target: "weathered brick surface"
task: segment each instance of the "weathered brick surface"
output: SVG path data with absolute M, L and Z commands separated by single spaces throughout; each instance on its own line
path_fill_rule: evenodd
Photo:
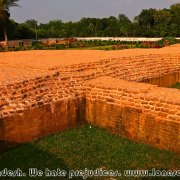
M 83 100 L 82 99 L 68 98 L 63 100 L 52 102 L 48 104 L 40 105 L 37 107 L 32 108 L 28 108 L 24 110 L 20 113 L 17 113 L 12 116 L 4 116 L 6 117 L 0 119 L 0 139 L 1 141 L 18 142 L 27 142 L 42 136 L 50 133 L 54 133 L 68 128 L 70 127 L 74 127 L 78 124 L 82 124 L 84 119 L 83 120 L 84 116 L 80 119 L 79 112 L 82 116 L 83 114 L 83 106 L 81 108 L 79 104 L 80 101 L 83 105 Z
M 141 81 L 161 76 L 165 74 L 169 74 L 179 71 L 180 65 L 180 55 L 179 50 L 180 46 L 178 45 L 172 47 L 168 47 L 160 49 L 136 49 L 117 51 L 91 51 L 93 50 L 83 51 L 79 50 L 75 51 L 29 51 L 19 52 L 1 53 L 0 56 L 0 75 L 0 82 L 2 86 L 11 83 L 15 81 L 21 81 L 33 78 L 47 74 L 52 74 L 57 71 L 63 74 L 64 72 L 71 77 L 76 75 L 88 75 L 87 79 L 88 78 L 98 77 L 106 75 L 123 79 L 134 81 Z
M 26 59 L 21 59 L 13 60 L 12 53 L 5 53 L 4 57 L 0 56 L 0 141 L 7 142 L 26 142 L 37 138 L 43 135 L 60 131 L 86 121 L 105 127 L 114 132 L 128 138 L 141 141 L 161 148 L 179 151 L 180 130 L 179 126 L 180 118 L 180 95 L 179 90 L 160 88 L 151 84 L 155 84 L 161 86 L 168 86 L 180 81 L 180 54 L 177 47 L 169 47 L 169 53 L 166 48 L 159 50 L 152 50 L 138 51 L 131 50 L 121 51 L 117 51 L 111 54 L 99 51 L 77 51 L 77 53 L 71 51 L 60 51 L 60 57 L 62 56 L 64 61 L 54 59 L 59 52 L 55 51 L 48 51 L 52 56 L 53 61 L 48 61 L 45 56 L 47 52 L 33 52 L 35 55 L 30 56 L 29 52 L 18 52 L 21 53 L 27 53 Z M 71 57 L 70 52 L 74 55 L 75 60 Z M 93 52 L 98 53 L 93 56 Z M 80 61 L 75 59 L 80 57 Z M 33 61 L 28 61 L 32 58 Z M 145 82 L 150 84 L 140 83 Z
M 111 131 L 130 139 L 137 140 L 162 148 L 176 151 L 180 151 L 180 118 L 179 114 L 180 112 L 179 108 L 180 102 L 180 94 L 179 90 L 170 89 L 164 88 L 159 88 L 156 86 L 145 84 L 132 82 L 128 82 L 123 80 L 119 80 L 108 77 L 103 77 L 93 80 L 89 81 L 86 85 L 87 89 L 86 96 L 86 119 L 89 123 L 99 125 L 103 127 L 107 128 Z

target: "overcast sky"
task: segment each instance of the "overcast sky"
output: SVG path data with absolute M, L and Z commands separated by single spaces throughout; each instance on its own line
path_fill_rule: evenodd
M 141 11 L 143 9 L 155 8 L 159 9 L 164 8 L 169 8 L 170 5 L 175 3 L 180 2 L 180 0 L 20 0 L 18 4 L 22 7 L 15 7 L 11 8 L 11 18 L 18 22 L 23 22 L 29 19 L 34 19 L 41 23 L 45 23 L 49 21 L 49 20 L 53 20 L 60 19 L 64 21 L 75 21 L 79 20 L 83 17 L 95 17 L 99 18 L 113 16 L 118 16 L 118 14 L 125 14 L 132 20 L 134 16 L 138 15 Z

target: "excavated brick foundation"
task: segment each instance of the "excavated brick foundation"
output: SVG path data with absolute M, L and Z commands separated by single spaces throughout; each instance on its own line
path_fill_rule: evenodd
M 171 86 L 177 83 L 178 81 L 179 83 L 180 76 L 180 72 L 178 71 L 176 71 L 176 72 L 164 74 L 159 76 L 160 77 L 156 77 L 145 79 L 142 81 L 141 82 L 147 83 L 160 86 L 161 87 L 166 87 Z
M 31 141 L 48 134 L 62 131 L 66 129 L 75 127 L 87 122 L 107 129 L 110 131 L 126 138 L 152 145 L 159 148 L 180 152 L 180 91 L 175 89 L 164 88 L 180 81 L 180 52 L 170 47 L 171 53 L 167 53 L 167 47 L 162 50 L 156 50 L 135 55 L 131 55 L 131 50 L 119 51 L 120 52 L 128 52 L 130 55 L 125 55 L 116 54 L 117 58 L 114 57 L 105 59 L 82 61 L 78 63 L 66 64 L 58 63 L 54 66 L 48 66 L 41 68 L 42 64 L 38 67 L 36 64 L 20 64 L 13 62 L 0 60 L 1 79 L 0 84 L 0 149 L 9 144 L 17 144 Z M 82 55 L 77 52 L 79 56 Z
M 107 77 L 103 77 L 92 81 L 87 85 L 86 100 L 86 119 L 88 123 L 94 124 L 108 129 L 109 130 L 126 138 L 135 140 L 136 141 L 140 141 L 161 148 L 169 150 L 178 151 L 180 150 L 180 124 L 179 119 L 180 105 L 180 101 L 178 100 L 180 96 L 179 90 L 171 90 L 164 88 L 157 88 L 157 86 L 139 83 L 129 82 L 123 80 L 119 80 Z

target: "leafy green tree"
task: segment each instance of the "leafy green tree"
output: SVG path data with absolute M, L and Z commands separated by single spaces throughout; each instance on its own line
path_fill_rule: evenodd
M 142 36 L 143 32 L 142 28 L 141 28 L 137 22 L 133 22 L 133 23 L 129 25 L 128 34 L 129 36 L 134 37 L 138 37 Z
M 22 24 L 18 24 L 17 30 L 18 34 L 17 37 L 18 35 L 18 39 L 34 39 L 35 35 L 35 34 L 34 30 L 28 27 L 25 23 L 20 23 Z
M 49 28 L 50 33 L 49 31 L 50 37 L 54 38 L 58 38 L 61 37 L 61 31 L 63 27 L 63 22 L 60 20 L 52 20 L 54 21 L 50 21 L 48 24 Z
M 170 35 L 180 37 L 180 3 L 175 4 L 171 5 L 170 9 L 171 17 L 171 21 L 170 30 L 172 34 Z
M 61 36 L 64 37 L 75 37 L 77 32 L 76 28 L 77 29 L 76 25 L 77 27 L 77 23 L 74 23 L 70 21 L 71 22 L 64 23 L 63 27 L 61 31 Z
M 90 37 L 95 36 L 104 37 L 111 36 L 115 37 L 120 36 L 132 36 L 140 37 L 138 36 L 155 37 L 159 37 L 157 36 L 166 37 L 171 36 L 175 37 L 180 36 L 180 3 L 174 4 L 168 9 L 162 9 L 158 10 L 154 9 L 145 9 L 141 11 L 139 15 L 135 17 L 132 23 L 127 16 L 120 13 L 118 17 L 111 16 L 107 18 L 83 18 L 79 21 L 75 22 L 63 22 L 60 20 L 54 20 L 44 24 L 37 25 L 37 21 L 33 19 L 29 19 L 23 23 L 19 24 L 9 18 L 9 7 L 13 6 L 17 6 L 18 0 L 0 0 L 0 40 L 4 39 L 4 36 L 7 42 L 7 37 L 10 39 L 18 39 L 33 38 L 37 37 L 37 33 L 39 38 L 50 38 L 73 37 Z
M 50 36 L 49 25 L 47 24 L 43 24 L 41 23 L 38 27 L 38 37 L 41 38 L 49 38 Z
M 28 19 L 30 20 L 27 20 L 23 23 L 26 24 L 29 28 L 34 29 L 37 27 L 37 21 L 33 19 Z
M 18 28 L 19 24 L 14 21 L 15 20 L 9 19 L 9 21 L 7 27 L 7 31 L 8 39 L 11 40 L 15 39 L 19 39 L 19 35 Z M 13 32 L 12 30 L 13 28 Z
M 33 19 L 28 19 L 30 20 L 27 20 L 23 23 L 31 30 L 31 32 L 32 30 L 35 35 L 35 39 L 37 40 L 38 36 L 38 29 L 37 31 L 38 26 L 37 21 Z M 33 36 L 33 38 L 34 38 L 34 37 Z
M 92 36 L 92 29 L 90 25 L 91 19 L 92 18 L 82 18 L 78 24 L 79 31 L 78 35 L 82 37 L 88 36 Z
M 104 25 L 105 25 L 104 28 L 104 36 L 109 36 L 113 37 L 114 35 L 114 37 L 118 36 L 119 30 L 118 25 L 118 21 L 116 17 L 112 16 L 108 17 L 110 18 L 103 19 L 105 20 Z
M 1 20 L 0 23 L 0 41 L 3 40 L 4 36 L 3 35 L 3 25 Z
M 154 9 L 143 9 L 139 15 L 134 18 L 134 20 L 136 23 L 137 21 L 139 25 L 142 29 L 142 36 L 149 36 L 149 37 L 153 35 L 154 35 L 154 13 L 157 11 Z
M 119 34 L 117 35 L 122 36 L 128 36 L 129 31 L 131 23 L 132 23 L 127 16 L 123 14 L 119 14 L 118 18 L 119 30 Z
M 161 10 L 155 11 L 154 16 L 154 23 L 156 34 L 156 35 L 160 37 L 164 37 L 170 35 L 170 30 L 171 18 L 171 14 L 169 10 L 167 9 L 163 9 Z
M 9 8 L 14 6 L 18 6 L 17 2 L 20 0 L 0 0 L 0 19 L 3 25 L 4 31 L 4 36 L 6 44 L 6 50 L 8 50 L 8 44 L 7 29 L 7 25 L 9 20 L 10 14 L 10 10 Z
M 63 36 L 64 35 L 63 33 L 64 23 L 60 20 L 54 20 L 50 21 L 46 24 L 40 24 L 38 27 L 38 31 L 37 29 L 38 35 L 38 37 L 43 38 L 59 38 Z
M 92 19 L 88 26 L 88 29 L 92 37 L 95 36 L 97 36 L 97 29 L 96 22 L 93 22 Z

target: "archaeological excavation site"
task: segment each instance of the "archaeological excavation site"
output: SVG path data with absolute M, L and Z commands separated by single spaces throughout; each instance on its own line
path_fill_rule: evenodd
M 137 49 L 110 51 L 86 50 L 38 51 L 5 52 L 0 54 L 0 149 L 10 145 L 14 145 L 33 141 L 43 136 L 66 130 L 66 129 L 80 126 L 86 123 L 107 129 L 110 132 L 117 134 L 122 137 L 153 146 L 157 148 L 178 152 L 180 151 L 180 91 L 169 87 L 180 82 L 180 45 L 179 44 L 159 49 Z

